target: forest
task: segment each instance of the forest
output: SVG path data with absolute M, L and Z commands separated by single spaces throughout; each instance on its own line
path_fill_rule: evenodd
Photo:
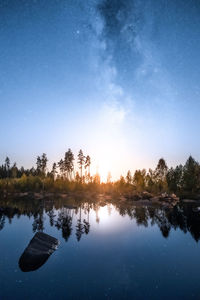
M 58 161 L 53 163 L 51 170 L 47 168 L 48 159 L 46 154 L 44 153 L 36 158 L 36 166 L 29 169 L 22 167 L 18 168 L 16 163 L 11 164 L 10 158 L 6 157 L 5 161 L 0 167 L 0 191 L 4 198 L 7 193 L 38 192 L 65 193 L 85 192 L 102 193 L 113 195 L 139 195 L 144 192 L 147 194 L 158 195 L 162 193 L 174 194 L 181 198 L 200 199 L 200 164 L 191 155 L 187 160 L 185 164 L 174 167 L 168 167 L 166 162 L 162 157 L 158 162 L 155 170 L 149 169 L 136 170 L 132 173 L 129 169 L 125 177 L 121 175 L 118 180 L 112 181 L 111 173 L 108 174 L 106 182 L 102 182 L 99 174 L 90 175 L 91 159 L 89 155 L 85 155 L 81 149 L 79 152 L 76 159 L 71 149 L 68 149 L 63 158 Z

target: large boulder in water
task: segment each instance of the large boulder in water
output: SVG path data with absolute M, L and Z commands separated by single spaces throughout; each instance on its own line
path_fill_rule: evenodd
M 27 272 L 36 270 L 42 266 L 47 260 L 52 253 L 56 250 L 59 244 L 59 242 L 57 239 L 42 232 L 37 232 L 32 239 L 27 247 L 24 251 L 19 260 L 19 265 L 20 269 L 24 272 Z

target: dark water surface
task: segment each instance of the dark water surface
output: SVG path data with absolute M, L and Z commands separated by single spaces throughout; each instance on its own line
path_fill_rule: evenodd
M 130 204 L 119 204 L 101 202 L 93 203 L 78 201 L 63 202 L 59 200 L 53 202 L 25 201 L 1 202 L 0 215 L 0 299 L 170 299 L 200 299 L 200 286 L 199 282 L 200 274 L 200 213 L 193 211 L 192 205 L 186 205 L 164 210 L 158 207 L 136 207 Z M 23 272 L 18 265 L 20 257 L 34 235 L 37 231 L 41 231 L 59 239 L 60 244 L 57 250 L 37 270 L 30 272 Z

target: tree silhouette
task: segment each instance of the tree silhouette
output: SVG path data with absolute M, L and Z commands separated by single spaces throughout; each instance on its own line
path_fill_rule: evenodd
M 88 169 L 86 176 L 89 182 L 90 175 L 90 171 L 91 159 L 89 155 L 87 155 L 85 159 L 85 169 L 87 170 Z
M 144 169 L 142 170 L 136 170 L 133 177 L 133 183 L 135 187 L 138 191 L 143 191 L 145 189 L 146 175 L 146 170 Z
M 132 179 L 131 172 L 129 169 L 126 176 L 126 181 L 129 185 L 130 184 L 132 183 Z
M 6 156 L 5 163 L 5 168 L 7 173 L 7 177 L 9 177 L 10 165 L 10 159 L 7 157 Z
M 78 162 L 81 173 L 81 181 L 83 177 L 82 170 L 83 172 L 83 166 L 85 162 L 85 155 L 84 157 L 83 152 L 80 148 L 80 150 L 78 154 Z
M 44 152 L 41 157 L 41 167 L 42 175 L 45 176 L 46 175 L 47 167 L 47 160 L 48 162 L 47 156 Z
M 155 170 L 155 179 L 159 192 L 163 191 L 164 189 L 166 192 L 167 186 L 166 181 L 166 177 L 168 170 L 168 168 L 164 159 L 162 158 L 160 159 L 159 160 L 157 166 Z
M 60 171 L 61 176 L 64 177 L 65 168 L 64 165 L 64 161 L 61 159 L 58 163 L 58 164 Z
M 166 178 L 169 190 L 175 193 L 179 192 L 181 188 L 183 181 L 182 183 L 183 177 L 183 167 L 184 166 L 180 165 L 175 168 L 170 168 L 166 176 Z
M 70 180 L 72 179 L 72 173 L 74 169 L 74 156 L 71 150 L 72 149 L 67 149 L 69 150 L 65 153 L 64 164 L 64 171 L 65 171 L 67 175 L 67 179 Z
M 198 161 L 197 163 L 191 155 L 186 162 L 186 163 L 183 169 L 183 190 L 187 191 L 185 192 L 188 193 L 195 194 L 200 188 L 200 167 Z
M 37 158 L 36 165 L 37 175 L 41 175 L 41 167 L 42 169 L 41 159 L 39 155 Z
M 55 162 L 54 162 L 52 166 L 51 175 L 53 178 L 55 180 L 57 172 L 57 166 Z
M 168 168 L 164 159 L 162 158 L 160 159 L 159 160 L 157 166 L 155 170 L 155 175 L 157 179 L 157 180 L 164 181 L 168 170 Z

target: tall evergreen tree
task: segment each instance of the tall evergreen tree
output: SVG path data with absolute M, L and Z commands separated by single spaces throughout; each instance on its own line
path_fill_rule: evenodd
M 38 156 L 37 159 L 36 163 L 36 167 L 37 175 L 41 175 L 41 171 L 42 165 L 40 156 Z
M 85 155 L 84 157 L 83 152 L 80 148 L 80 150 L 78 154 L 78 162 L 81 173 L 81 180 L 83 177 L 83 173 L 82 175 L 83 167 L 83 166 L 85 162 Z
M 59 170 L 60 168 L 60 173 L 63 178 L 65 170 L 64 164 L 64 161 L 62 159 L 58 162 Z
M 170 168 L 166 176 L 166 178 L 168 186 L 170 192 L 176 193 L 180 191 L 182 185 L 183 173 L 183 167 L 184 166 L 180 165 L 175 168 Z
M 194 194 L 198 192 L 200 188 L 200 167 L 198 162 L 191 156 L 190 156 L 186 162 L 186 163 L 183 169 L 183 190 L 187 193 L 189 193 Z
M 41 157 L 41 170 L 44 177 L 46 175 L 47 167 L 47 160 L 48 162 L 47 156 L 44 152 Z
M 16 178 L 17 177 L 18 169 L 16 163 L 14 163 L 11 169 L 11 176 L 12 178 Z
M 7 175 L 7 177 L 9 177 L 10 169 L 10 159 L 7 157 L 6 156 L 5 163 L 5 167 Z
M 129 169 L 126 176 L 126 181 L 129 185 L 130 184 L 132 183 L 132 179 L 131 172 Z
M 142 191 L 145 190 L 145 186 L 146 180 L 145 181 L 146 175 L 146 170 L 144 169 L 142 170 L 136 170 L 133 177 L 133 183 L 135 187 L 138 191 Z
M 154 173 L 155 176 L 154 177 L 156 182 L 157 188 L 159 192 L 166 191 L 167 187 L 166 174 L 167 176 L 168 169 L 167 165 L 164 159 L 162 158 L 160 159 L 159 160 L 157 166 Z
M 52 166 L 51 175 L 55 181 L 55 179 L 57 171 L 57 166 L 55 162 L 54 162 Z
M 71 180 L 72 179 L 72 175 L 74 168 L 74 156 L 70 148 L 69 148 L 67 152 L 65 153 L 64 164 L 64 168 L 67 175 L 68 180 Z
M 162 158 L 160 159 L 159 160 L 157 166 L 155 170 L 155 175 L 157 180 L 162 181 L 164 181 L 165 180 L 168 169 L 167 165 L 164 159 Z
M 89 155 L 87 155 L 85 159 L 85 167 L 86 173 L 85 171 L 86 175 L 85 173 L 86 177 L 88 183 L 90 180 L 90 171 L 91 159 Z
M 89 168 L 88 169 L 88 174 L 90 174 L 90 171 L 91 159 L 89 155 L 87 155 L 85 161 L 85 169 Z

